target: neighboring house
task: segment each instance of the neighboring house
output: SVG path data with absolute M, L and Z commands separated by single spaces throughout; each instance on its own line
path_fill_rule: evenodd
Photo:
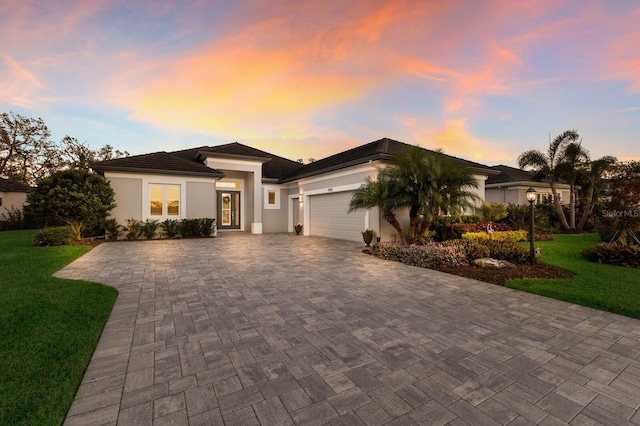
M 349 203 L 354 190 L 361 186 L 368 177 L 376 177 L 380 167 L 385 167 L 394 155 L 405 153 L 411 145 L 385 138 L 314 162 L 306 165 L 237 143 L 171 152 L 160 152 L 94 163 L 93 169 L 108 178 L 116 194 L 117 207 L 111 213 L 121 224 L 130 217 L 138 220 L 207 217 L 216 217 L 219 230 L 232 229 L 254 233 L 293 232 L 294 223 L 303 223 L 303 234 L 362 241 L 361 232 L 367 228 L 373 229 L 382 240 L 393 240 L 395 232 L 376 209 L 348 213 Z M 485 193 L 485 179 L 499 173 L 487 166 L 453 157 L 449 157 L 471 170 L 478 183 L 477 194 L 483 200 Z M 408 222 L 408 215 L 400 219 Z
M 533 187 L 536 191 L 536 204 L 544 202 L 553 202 L 553 197 L 549 182 L 546 180 L 534 179 L 535 172 L 524 170 L 503 165 L 499 165 L 491 168 L 499 172 L 499 174 L 493 175 L 488 178 L 485 184 L 485 198 L 488 203 L 496 202 L 508 204 L 516 204 L 521 205 L 528 204 L 526 197 L 526 192 L 528 188 Z M 555 185 L 561 203 L 568 203 L 570 199 L 570 185 L 562 183 L 556 183 Z
M 22 210 L 26 200 L 30 187 L 27 185 L 4 178 L 0 178 L 0 221 L 6 220 L 8 212 L 12 210 Z

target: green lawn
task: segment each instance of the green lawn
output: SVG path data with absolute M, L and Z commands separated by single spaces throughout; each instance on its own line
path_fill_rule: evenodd
M 580 235 L 554 235 L 555 240 L 547 242 L 536 242 L 535 246 L 541 248 L 543 253 L 542 261 L 551 265 L 566 269 L 577 274 L 571 279 L 553 280 L 547 279 L 525 279 L 511 280 L 506 283 L 508 287 L 578 304 L 616 313 L 640 319 L 640 270 L 590 262 L 580 255 L 581 249 L 600 242 L 597 234 L 582 234 Z
M 88 251 L 87 246 L 41 247 L 31 247 L 33 237 L 37 231 L 8 231 L 0 234 L 0 425 L 29 424 L 38 425 L 61 424 L 72 401 L 117 296 L 115 289 L 94 283 L 57 279 L 50 276 L 56 271 Z

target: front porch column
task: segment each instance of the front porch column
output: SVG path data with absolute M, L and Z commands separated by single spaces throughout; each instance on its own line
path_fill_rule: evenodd
M 251 174 L 253 178 L 253 221 L 251 224 L 251 234 L 262 234 L 262 208 L 263 210 L 262 201 L 262 179 L 261 174 L 253 172 Z

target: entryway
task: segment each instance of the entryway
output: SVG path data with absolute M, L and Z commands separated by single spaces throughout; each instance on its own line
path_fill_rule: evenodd
M 240 229 L 241 220 L 240 209 L 240 191 L 217 191 L 217 205 L 218 229 L 222 230 L 229 229 Z

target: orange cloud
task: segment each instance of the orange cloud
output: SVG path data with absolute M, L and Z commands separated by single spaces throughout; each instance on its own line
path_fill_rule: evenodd
M 496 141 L 490 141 L 482 139 L 472 135 L 466 127 L 466 119 L 447 120 L 441 128 L 430 131 L 427 136 L 433 147 L 441 147 L 448 154 L 487 164 L 495 164 L 512 161 L 517 156 L 513 153 L 502 150 L 496 147 Z
M 45 86 L 39 80 L 37 76 L 15 60 L 7 55 L 0 55 L 0 67 L 5 82 L 0 87 L 0 98 L 7 102 L 23 107 L 29 107 L 32 103 L 34 93 Z
M 160 76 L 132 90 L 119 91 L 118 87 L 129 85 L 121 75 L 114 80 L 117 104 L 132 109 L 132 118 L 165 126 L 194 129 L 207 134 L 224 135 L 243 139 L 259 137 L 255 132 L 259 131 L 262 136 L 283 136 L 294 133 L 302 137 L 310 137 L 308 119 L 310 113 L 360 97 L 389 77 L 391 64 L 377 63 L 379 42 L 385 30 L 396 25 L 406 17 L 409 10 L 384 3 L 379 8 L 371 7 L 368 14 L 354 8 L 344 11 L 345 19 L 332 22 L 330 27 L 319 33 L 302 29 L 299 23 L 291 24 L 292 16 L 267 18 L 221 41 L 212 43 L 192 54 L 160 65 L 168 67 Z M 294 12 L 303 13 L 297 4 Z M 317 3 L 308 7 L 317 8 Z

